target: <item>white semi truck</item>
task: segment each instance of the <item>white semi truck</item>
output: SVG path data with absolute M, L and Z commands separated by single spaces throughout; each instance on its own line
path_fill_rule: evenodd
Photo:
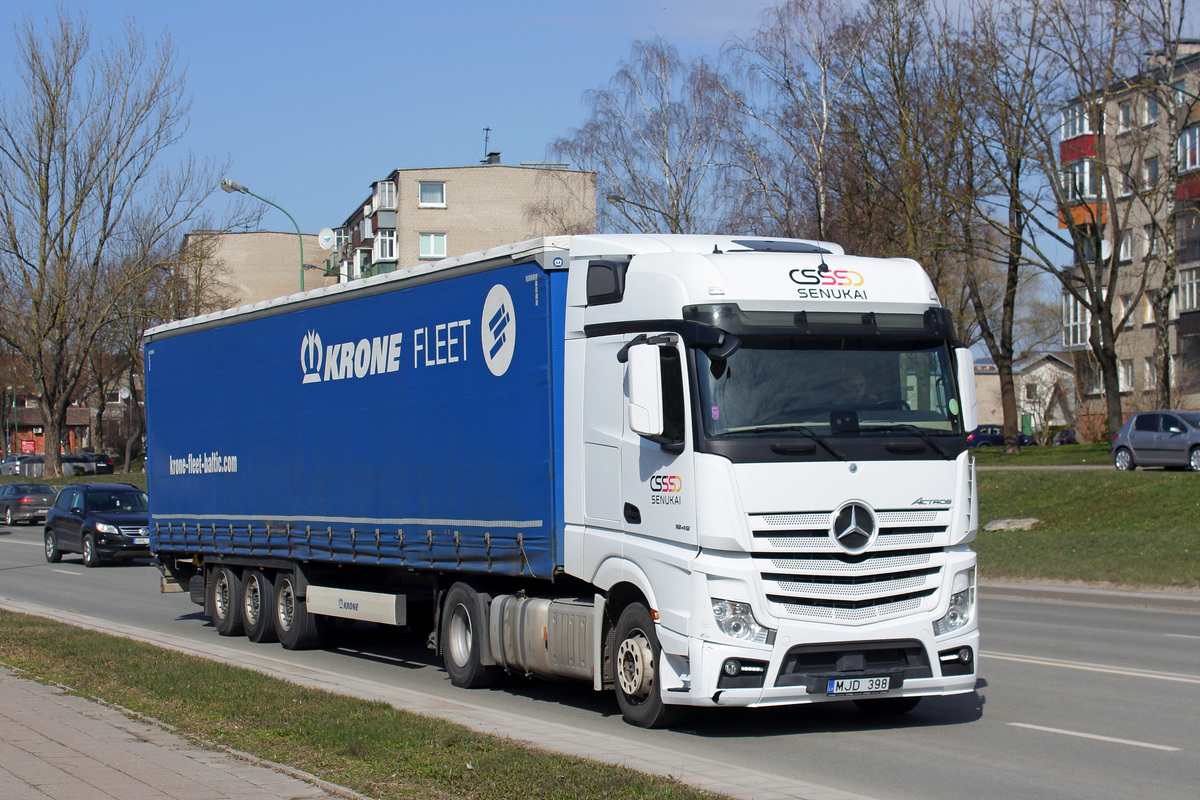
M 727 236 L 591 235 L 538 239 L 154 328 L 145 338 L 152 547 L 174 583 L 188 588 L 220 632 L 300 648 L 318 645 L 332 616 L 428 630 L 454 685 L 488 686 L 508 674 L 584 680 L 613 692 L 625 718 L 637 726 L 664 727 L 687 707 L 758 706 L 851 700 L 868 710 L 899 714 L 925 698 L 973 691 L 979 639 L 976 600 L 977 483 L 964 434 L 976 426 L 973 365 L 923 269 L 914 260 L 853 257 L 827 242 Z

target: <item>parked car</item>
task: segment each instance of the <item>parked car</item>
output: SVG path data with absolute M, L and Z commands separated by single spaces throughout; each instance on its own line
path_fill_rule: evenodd
M 86 453 L 81 456 L 94 464 L 94 472 L 97 474 L 113 474 L 115 469 L 115 458 L 111 455 L 107 453 Z
M 980 425 L 967 436 L 968 447 L 1004 446 L 1004 434 L 1002 425 Z M 1035 438 L 1021 432 L 1018 437 L 1018 443 L 1020 447 L 1037 446 L 1038 442 Z
M 1158 410 L 1138 413 L 1131 416 L 1113 437 L 1111 452 L 1116 468 L 1123 471 L 1133 470 L 1138 466 L 1159 466 L 1185 468 L 1200 472 L 1200 412 L 1186 411 Z
M 4 459 L 0 464 L 0 475 L 20 475 L 19 467 L 21 459 L 25 457 L 18 454 L 13 454 Z
M 48 511 L 45 524 L 45 555 L 48 562 L 57 563 L 65 552 L 82 553 L 85 566 L 94 568 L 107 559 L 150 558 L 148 527 L 148 495 L 139 488 L 128 484 L 90 483 L 67 485 L 60 490 L 56 502 Z
M 1063 428 L 1056 433 L 1052 440 L 1052 445 L 1060 445 L 1077 444 L 1078 440 L 1075 428 Z
M 56 492 L 50 485 L 42 483 L 8 483 L 0 487 L 0 506 L 3 510 L 4 523 L 11 526 L 19 521 L 35 524 L 45 519 L 48 510 L 54 503 Z

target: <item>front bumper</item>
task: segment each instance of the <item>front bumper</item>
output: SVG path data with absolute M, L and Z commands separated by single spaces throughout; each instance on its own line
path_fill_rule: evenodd
M 971 692 L 975 689 L 979 647 L 978 627 L 936 638 L 929 625 L 919 626 L 911 623 L 876 627 L 871 638 L 812 643 L 814 631 L 782 628 L 774 648 L 729 645 L 692 639 L 688 658 L 666 657 L 667 675 L 661 685 L 666 703 L 706 707 L 723 706 L 755 707 L 850 700 L 862 697 L 946 696 Z M 885 694 L 827 694 L 830 680 L 889 677 L 890 689 Z M 733 658 L 750 670 L 732 677 L 723 668 Z

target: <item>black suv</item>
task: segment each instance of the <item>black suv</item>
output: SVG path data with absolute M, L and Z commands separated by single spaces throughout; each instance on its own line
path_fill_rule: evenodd
M 47 513 L 45 525 L 45 555 L 48 562 L 57 563 L 65 552 L 80 552 L 87 567 L 97 567 L 107 558 L 150 558 L 148 527 L 148 496 L 141 488 L 127 484 L 90 483 L 67 485 L 61 489 L 54 505 Z

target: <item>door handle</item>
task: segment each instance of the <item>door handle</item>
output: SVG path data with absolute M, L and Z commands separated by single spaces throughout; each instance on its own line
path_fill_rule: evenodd
M 624 517 L 626 522 L 630 524 L 641 524 L 641 517 L 639 508 L 634 504 L 626 502 L 624 505 Z

